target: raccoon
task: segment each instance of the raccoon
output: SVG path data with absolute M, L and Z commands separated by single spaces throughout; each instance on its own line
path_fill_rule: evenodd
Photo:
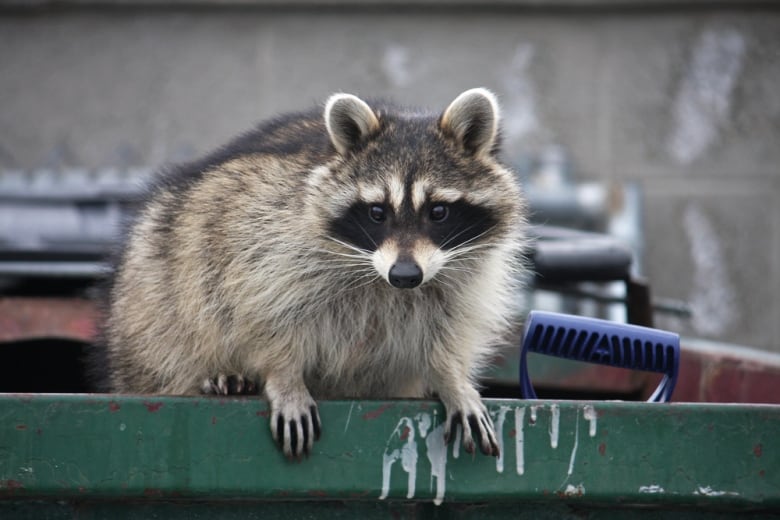
M 445 439 L 450 440 L 459 425 L 465 450 L 497 456 L 499 451 L 493 424 L 476 388 L 477 377 L 516 318 L 524 234 L 524 203 L 513 173 L 498 161 L 499 106 L 493 93 L 481 88 L 464 91 L 439 115 L 363 100 L 351 94 L 334 94 L 322 109 L 280 117 L 261 126 L 200 162 L 172 168 L 160 177 L 130 230 L 110 290 L 104 334 L 108 390 L 116 392 L 189 395 L 261 393 L 270 404 L 270 433 L 288 458 L 309 455 L 322 430 L 316 399 L 367 399 L 439 397 L 446 409 Z

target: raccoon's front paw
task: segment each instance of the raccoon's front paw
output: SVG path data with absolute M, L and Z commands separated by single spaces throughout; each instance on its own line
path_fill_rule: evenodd
M 271 415 L 270 426 L 273 438 L 288 458 L 295 458 L 299 459 L 304 455 L 308 456 L 311 452 L 313 447 L 313 441 L 319 439 L 321 432 L 321 424 L 317 406 L 313 399 L 307 394 L 271 401 Z
M 228 376 L 224 374 L 220 374 L 215 377 L 204 380 L 201 386 L 201 391 L 205 394 L 228 395 L 254 395 L 258 394 L 258 386 L 251 380 L 246 378 L 241 375 L 232 375 Z
M 446 443 L 450 443 L 454 437 L 455 430 L 459 424 L 462 429 L 462 443 L 465 450 L 472 455 L 475 451 L 475 441 L 479 444 L 480 450 L 486 455 L 499 456 L 500 453 L 492 420 L 486 408 L 477 393 L 476 397 L 467 398 L 453 406 L 447 406 L 447 416 L 444 434 Z

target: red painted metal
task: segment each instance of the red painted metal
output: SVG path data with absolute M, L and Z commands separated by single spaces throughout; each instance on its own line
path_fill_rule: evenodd
M 99 314 L 95 305 L 88 300 L 79 298 L 61 298 L 5 297 L 0 299 L 0 342 L 7 342 L 49 338 L 61 338 L 88 342 L 94 340 L 96 333 L 96 324 Z

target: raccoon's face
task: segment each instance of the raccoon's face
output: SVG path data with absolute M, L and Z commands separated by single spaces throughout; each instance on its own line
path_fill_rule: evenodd
M 499 166 L 493 157 L 497 137 L 498 109 L 494 96 L 483 88 L 462 93 L 439 118 L 376 114 L 365 102 L 351 95 L 337 94 L 329 100 L 324 114 L 332 142 L 343 159 L 337 172 L 327 171 L 328 182 L 323 183 L 322 196 L 332 197 L 333 207 L 328 224 L 329 237 L 351 250 L 343 256 L 352 257 L 354 268 L 364 267 L 367 258 L 376 272 L 394 287 L 410 290 L 438 277 L 445 285 L 468 269 L 463 263 L 477 258 L 506 231 L 500 223 L 516 210 L 516 193 L 511 174 Z

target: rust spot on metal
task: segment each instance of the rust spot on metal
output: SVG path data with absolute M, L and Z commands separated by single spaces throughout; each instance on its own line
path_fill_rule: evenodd
M 311 490 L 306 493 L 310 496 L 317 497 L 327 497 L 328 495 L 325 491 L 321 490 Z
M 256 412 L 256 416 L 268 418 L 270 414 L 270 410 L 260 410 Z
M 116 412 L 120 410 L 120 405 L 114 401 L 110 401 L 112 402 L 109 402 L 109 409 L 112 413 Z
M 410 432 L 410 428 L 408 426 L 404 426 L 400 435 L 400 440 L 407 440 L 409 436 Z
M 151 402 L 145 401 L 143 404 L 147 409 L 150 413 L 154 413 L 158 411 L 163 406 L 163 402 Z
M 510 438 L 515 438 L 517 433 L 516 428 L 515 430 L 514 428 L 510 430 L 509 435 Z
M 606 444 L 604 443 L 600 443 L 598 447 L 599 454 L 602 456 L 604 456 L 606 452 Z
M 25 424 L 19 424 L 14 427 L 18 430 L 23 431 L 27 429 L 27 425 Z
M 758 474 L 760 478 L 764 478 L 765 476 L 765 469 L 764 471 L 763 469 L 759 471 Z
M 362 417 L 365 420 L 373 420 L 378 418 L 387 410 L 393 406 L 393 404 L 385 404 L 374 410 L 365 413 Z
M 158 497 L 163 495 L 163 494 L 162 490 L 155 488 L 145 488 L 143 492 L 144 496 L 153 497 Z
M 761 443 L 757 443 L 753 448 L 753 452 L 755 456 L 759 458 L 762 456 L 763 452 L 763 447 Z

